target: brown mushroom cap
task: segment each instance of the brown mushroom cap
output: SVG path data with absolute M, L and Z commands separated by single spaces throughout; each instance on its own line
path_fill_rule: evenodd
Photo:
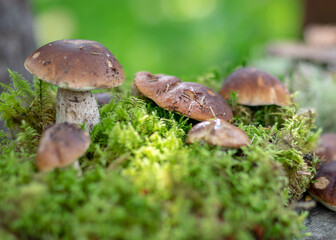
M 250 139 L 245 132 L 237 127 L 226 122 L 220 119 L 216 119 L 212 121 L 206 121 L 199 123 L 192 127 L 187 136 L 186 143 L 190 144 L 199 141 L 203 141 L 213 145 L 232 148 L 239 148 L 246 145 L 250 143 Z
M 171 111 L 175 111 L 196 120 L 201 121 L 208 120 L 216 117 L 227 121 L 231 121 L 233 117 L 232 111 L 230 107 L 220 95 L 208 88 L 199 84 L 190 82 L 182 82 L 178 77 L 164 75 L 162 74 L 154 75 L 148 72 L 140 72 L 135 75 L 134 84 L 141 93 L 152 100 L 161 107 Z
M 323 161 L 323 162 L 336 161 L 336 133 L 324 133 L 326 134 L 322 134 L 320 138 L 320 142 L 318 146 L 315 150 L 315 154 L 319 157 L 319 159 Z
M 226 99 L 230 98 L 233 91 L 237 93 L 238 99 L 238 103 L 245 105 L 255 106 L 262 105 L 271 105 L 273 104 L 281 106 L 291 105 L 290 94 L 288 90 L 280 81 L 280 80 L 270 74 L 260 70 L 253 68 L 243 68 L 234 72 L 228 76 L 221 89 L 220 93 L 223 98 Z
M 38 148 L 36 158 L 36 162 L 37 166 L 40 171 L 47 171 L 52 169 L 56 167 L 63 167 L 70 164 L 74 162 L 81 156 L 85 153 L 90 144 L 90 137 L 88 133 L 82 130 L 79 126 L 65 122 L 61 123 L 55 124 L 50 127 L 46 129 L 41 138 Z
M 106 92 L 101 92 L 103 93 L 95 93 L 94 96 L 96 100 L 98 105 L 101 107 L 106 104 L 110 103 L 110 102 L 114 97 L 114 95 L 110 93 Z
M 336 211 L 336 161 L 330 161 L 332 162 L 327 162 L 322 164 L 317 171 L 317 172 L 313 180 L 314 181 L 311 185 L 309 189 L 309 192 L 312 197 L 330 209 L 334 211 Z
M 24 64 L 26 69 L 31 73 L 35 75 L 39 78 L 47 82 L 57 85 L 62 88 L 78 91 L 86 91 L 94 89 L 111 88 L 121 85 L 125 78 L 124 72 L 120 64 L 111 52 L 104 46 L 98 42 L 86 40 L 59 40 L 45 45 L 33 52 L 26 60 Z

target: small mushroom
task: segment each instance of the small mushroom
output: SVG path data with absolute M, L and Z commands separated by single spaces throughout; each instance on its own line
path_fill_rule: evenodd
M 66 166 L 76 162 L 78 158 L 82 156 L 86 151 L 90 144 L 90 137 L 88 133 L 84 131 L 78 126 L 75 124 L 64 122 L 62 123 L 54 124 L 45 130 L 41 138 L 38 148 L 36 158 L 36 165 L 40 171 L 48 171 L 57 168 Z
M 336 133 L 324 133 L 326 134 L 322 134 L 320 138 L 320 142 L 316 149 L 315 148 L 315 153 L 322 162 L 336 161 Z
M 103 93 L 95 93 L 94 96 L 96 100 L 98 105 L 100 106 L 98 107 L 102 107 L 102 106 L 109 103 L 114 97 L 115 96 L 110 93 L 106 92 L 101 92 Z
M 273 105 L 286 106 L 291 104 L 290 94 L 287 88 L 282 84 L 280 80 L 270 74 L 260 70 L 253 68 L 243 68 L 234 72 L 228 76 L 222 87 L 220 91 L 221 96 L 225 99 L 227 99 L 231 97 L 232 92 L 237 92 L 238 103 L 245 105 L 253 106 L 264 105 Z
M 220 119 L 216 119 L 212 121 L 207 121 L 201 122 L 192 127 L 187 136 L 186 143 L 189 144 L 193 143 L 197 141 L 203 141 L 208 143 L 214 145 L 231 148 L 239 148 L 246 145 L 250 143 L 250 139 L 244 131 L 235 126 L 224 121 Z
M 162 74 L 154 75 L 148 72 L 140 72 L 135 75 L 134 82 L 135 87 L 145 96 L 153 100 L 159 106 L 170 111 L 175 111 L 190 118 L 200 121 L 208 120 L 215 118 L 219 118 L 227 121 L 231 121 L 233 117 L 232 111 L 230 107 L 221 96 L 211 89 L 199 84 L 190 82 L 182 82 L 179 78 Z
M 33 52 L 25 61 L 25 68 L 40 79 L 58 86 L 56 105 L 56 122 L 85 123 L 86 130 L 91 131 L 94 125 L 98 123 L 100 119 L 97 103 L 90 90 L 96 89 L 113 88 L 123 83 L 125 77 L 122 67 L 110 51 L 100 43 L 94 41 L 84 40 L 59 40 L 45 45 Z
M 309 193 L 314 199 L 333 211 L 336 211 L 336 161 L 330 161 L 332 162 L 327 162 L 322 164 L 318 169 L 309 189 Z

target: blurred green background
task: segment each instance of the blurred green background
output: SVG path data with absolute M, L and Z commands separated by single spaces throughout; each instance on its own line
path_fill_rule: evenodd
M 79 1 L 59 0 L 32 0 L 32 5 L 36 26 L 36 39 L 39 46 L 55 40 L 67 38 L 75 38 L 95 40 L 100 42 L 110 49 L 124 67 L 128 82 L 131 82 L 135 72 L 144 70 L 156 73 L 164 73 L 177 76 L 183 79 L 189 79 L 213 69 L 222 69 L 226 66 L 237 66 L 257 57 L 262 54 L 264 44 L 272 40 L 299 38 L 300 33 L 302 9 L 300 0 L 260 0 L 256 1 L 246 0 L 116 0 L 83 0 Z

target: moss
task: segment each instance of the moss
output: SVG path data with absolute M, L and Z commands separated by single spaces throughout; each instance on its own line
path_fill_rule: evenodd
M 316 125 L 322 128 L 326 132 L 336 132 L 336 126 L 335 124 L 336 120 L 336 115 L 334 114 L 336 107 L 333 103 L 336 101 L 335 90 L 336 92 L 335 70 L 321 67 L 315 64 L 299 62 L 299 63 L 292 67 L 291 76 L 288 81 L 294 91 L 300 92 L 297 94 L 295 99 L 302 107 L 314 109 L 318 114 L 316 122 Z
M 14 141 L 3 140 L 1 147 L 0 170 L 0 235 L 4 239 L 215 239 L 289 239 L 302 236 L 304 214 L 300 215 L 286 207 L 289 201 L 298 198 L 304 191 L 312 176 L 296 174 L 300 171 L 313 174 L 316 159 L 306 157 L 311 153 L 319 133 L 314 130 L 313 115 L 297 114 L 295 108 L 280 109 L 281 124 L 263 126 L 260 122 L 246 123 L 237 117 L 234 123 L 246 132 L 252 140 L 252 144 L 239 150 L 232 150 L 201 144 L 184 145 L 186 134 L 195 122 L 185 117 L 159 108 L 152 101 L 138 98 L 124 93 L 117 97 L 117 101 L 111 102 L 100 109 L 101 123 L 95 126 L 91 135 L 92 143 L 87 154 L 80 159 L 84 174 L 79 178 L 75 170 L 70 167 L 43 174 L 38 172 L 34 163 L 36 147 L 40 133 L 39 129 L 34 123 L 35 117 L 25 118 L 18 127 L 23 130 Z M 12 118 L 4 112 L 3 117 L 10 122 Z M 268 114 L 261 109 L 260 114 Z M 34 109 L 40 104 L 30 106 Z
M 16 73 L 8 70 L 12 81 L 12 85 L 8 85 L 1 83 L 0 84 L 4 89 L 0 97 L 0 115 L 1 119 L 5 120 L 6 126 L 11 130 L 18 131 L 22 121 L 26 121 L 27 123 L 41 134 L 45 127 L 52 123 L 55 118 L 55 104 L 56 92 L 54 88 L 49 84 L 36 78 L 35 77 L 33 86 L 30 86 L 29 82 Z

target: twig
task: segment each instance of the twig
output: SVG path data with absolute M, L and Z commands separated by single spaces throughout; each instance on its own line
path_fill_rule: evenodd
M 211 106 L 210 105 L 210 109 L 214 117 L 215 119 L 216 117 L 216 116 Z
M 128 160 L 128 158 L 132 155 L 129 153 L 125 153 L 127 154 L 124 154 L 115 159 L 108 167 L 107 169 L 110 171 L 111 171 L 115 170 L 118 166 L 127 160 Z

